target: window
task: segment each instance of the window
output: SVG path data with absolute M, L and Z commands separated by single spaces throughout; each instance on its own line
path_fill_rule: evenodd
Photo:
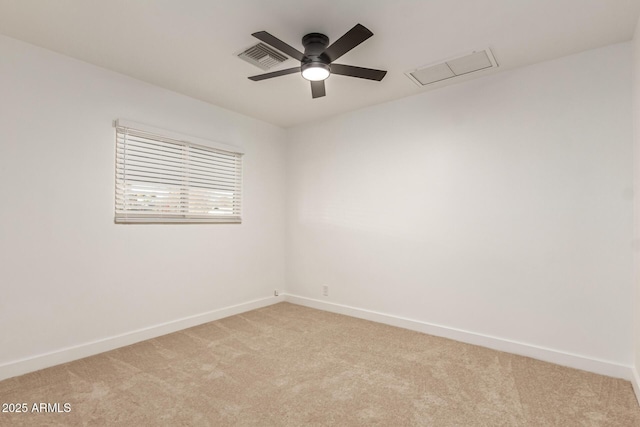
M 115 122 L 116 130 L 116 178 L 115 223 L 241 223 L 241 200 L 242 154 L 237 148 L 184 136 L 121 120 Z

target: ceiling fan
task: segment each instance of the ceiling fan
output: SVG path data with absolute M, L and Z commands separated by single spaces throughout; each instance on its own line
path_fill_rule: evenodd
M 329 46 L 329 39 L 326 35 L 318 33 L 312 33 L 305 35 L 302 39 L 302 44 L 305 48 L 303 53 L 265 31 L 256 32 L 251 35 L 299 61 L 301 66 L 249 77 L 250 80 L 257 81 L 290 74 L 301 72 L 303 78 L 309 80 L 311 84 L 312 98 L 322 97 L 326 95 L 324 81 L 332 74 L 381 81 L 387 73 L 386 71 L 339 64 L 333 62 L 366 40 L 374 34 L 361 24 L 358 24 Z

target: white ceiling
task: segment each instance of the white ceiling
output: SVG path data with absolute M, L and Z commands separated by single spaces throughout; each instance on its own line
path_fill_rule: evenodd
M 284 127 L 291 126 L 422 92 L 429 89 L 419 88 L 404 75 L 405 71 L 490 46 L 500 66 L 487 74 L 631 39 L 640 13 L 640 0 L 267 0 L 0 0 L 0 33 L 250 116 Z M 301 37 L 310 32 L 322 32 L 333 41 L 359 22 L 374 32 L 374 36 L 341 58 L 338 63 L 389 70 L 382 83 L 333 75 L 326 82 L 327 97 L 312 99 L 308 82 L 297 73 L 259 82 L 248 81 L 247 76 L 263 73 L 260 69 L 236 58 L 236 54 L 257 42 L 250 34 L 263 29 L 302 51 Z M 300 65 L 294 60 L 289 60 L 270 71 Z M 429 88 L 450 84 L 445 81 Z

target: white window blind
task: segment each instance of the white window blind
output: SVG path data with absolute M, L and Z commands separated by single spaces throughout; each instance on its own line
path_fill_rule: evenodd
M 138 125 L 134 128 L 119 119 L 116 123 L 116 177 L 115 222 L 123 223 L 241 223 L 242 152 L 217 148 L 178 139 L 171 132 L 149 131 L 150 128 Z

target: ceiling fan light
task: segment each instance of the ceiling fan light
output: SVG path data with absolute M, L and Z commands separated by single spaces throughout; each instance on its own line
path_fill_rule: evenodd
M 313 81 L 320 81 L 324 80 L 328 78 L 330 74 L 329 66 L 325 64 L 317 63 L 319 64 L 310 64 L 302 69 L 302 75 L 306 80 Z

